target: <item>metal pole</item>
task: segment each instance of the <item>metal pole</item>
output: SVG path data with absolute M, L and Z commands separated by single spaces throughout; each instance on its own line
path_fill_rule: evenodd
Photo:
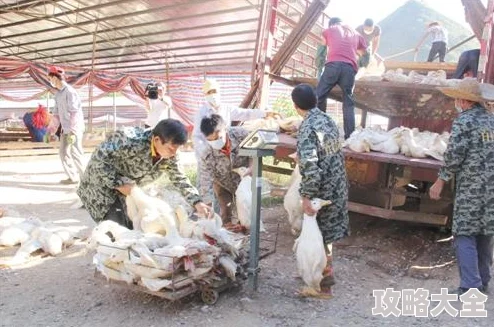
M 88 112 L 88 132 L 90 133 L 92 132 L 92 128 L 93 108 L 93 104 L 92 99 L 93 95 L 92 76 L 92 71 L 89 79 L 88 98 L 89 109 Z
M 257 291 L 258 286 L 259 260 L 260 217 L 261 209 L 261 188 L 262 184 L 261 180 L 262 174 L 262 157 L 255 156 L 253 159 L 253 175 L 251 187 L 252 191 L 252 205 L 251 216 L 250 241 L 249 264 L 248 272 L 249 276 L 249 288 L 253 291 Z
M 170 84 L 169 75 L 169 65 L 168 56 L 168 52 L 165 53 L 166 67 L 166 93 L 162 95 L 165 96 L 169 95 L 171 99 L 170 91 L 170 87 L 169 89 Z M 171 107 L 168 107 L 168 113 L 167 111 L 168 116 L 166 117 L 171 118 Z
M 117 117 L 116 102 L 116 92 L 113 92 L 113 131 L 116 131 L 117 127 L 116 121 Z
M 489 0 L 487 7 L 487 16 L 484 22 L 484 27 L 481 40 L 480 41 L 480 52 L 477 79 L 480 83 L 484 81 L 486 72 L 489 55 L 489 50 L 493 22 L 494 2 L 493 0 Z

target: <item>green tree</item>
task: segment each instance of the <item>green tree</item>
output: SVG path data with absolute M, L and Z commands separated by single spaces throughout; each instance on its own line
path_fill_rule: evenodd
M 287 94 L 282 94 L 277 97 L 274 102 L 272 108 L 274 111 L 278 112 L 284 117 L 289 117 L 296 116 L 297 114 L 290 96 Z

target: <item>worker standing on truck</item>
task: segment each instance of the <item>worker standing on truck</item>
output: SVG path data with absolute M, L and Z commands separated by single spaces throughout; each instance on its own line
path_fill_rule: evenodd
M 439 199 L 443 186 L 455 176 L 455 195 L 452 230 L 460 277 L 460 286 L 452 292 L 461 295 L 471 288 L 476 288 L 483 292 L 487 290 L 491 275 L 490 270 L 493 260 L 494 210 L 494 116 L 490 113 L 480 104 L 483 100 L 480 84 L 474 78 L 464 78 L 456 87 L 438 88 L 446 95 L 455 99 L 455 107 L 459 113 L 458 117 L 454 120 L 448 146 L 444 155 L 444 166 L 440 169 L 437 180 L 430 189 L 429 194 L 432 199 Z
M 433 36 L 432 37 L 432 45 L 428 57 L 428 62 L 432 62 L 437 54 L 440 62 L 444 62 L 447 47 L 448 39 L 448 31 L 438 22 L 433 22 L 428 25 L 427 30 L 415 48 L 415 52 L 417 52 L 422 44 L 429 35 Z
M 321 282 L 321 292 L 331 296 L 331 287 L 334 283 L 332 264 L 332 243 L 349 235 L 349 219 L 347 203 L 348 199 L 348 189 L 344 159 L 340 144 L 338 127 L 332 119 L 317 108 L 317 97 L 311 86 L 307 84 L 301 84 L 294 88 L 291 95 L 294 106 L 298 114 L 304 118 L 300 127 L 297 142 L 297 154 L 301 176 L 301 180 L 299 192 L 302 198 L 302 205 L 304 213 L 310 216 L 317 214 L 316 219 L 324 241 L 327 257 L 327 265 L 323 273 L 323 278 Z M 318 212 L 312 207 L 311 200 L 316 198 L 330 200 L 332 205 L 323 207 Z
M 374 56 L 377 52 L 379 46 L 381 33 L 381 29 L 379 25 L 374 24 L 374 22 L 371 18 L 367 18 L 362 25 L 358 26 L 355 30 L 363 36 L 367 43 L 368 49 L 371 56 Z
M 343 119 L 345 139 L 348 138 L 355 128 L 355 118 L 353 92 L 355 81 L 355 76 L 358 70 L 357 59 L 358 54 L 363 55 L 367 54 L 367 45 L 364 38 L 350 26 L 342 24 L 341 18 L 332 17 L 329 22 L 328 29 L 324 30 L 322 36 L 322 43 L 328 47 L 327 60 L 321 77 L 318 83 L 316 91 L 318 100 L 317 107 L 324 112 L 326 112 L 327 100 L 329 94 L 335 85 L 339 85 L 343 93 Z
M 480 54 L 480 49 L 473 49 L 462 52 L 460 56 L 458 61 L 456 70 L 452 78 L 457 79 L 461 79 L 465 77 L 477 77 L 479 60 Z

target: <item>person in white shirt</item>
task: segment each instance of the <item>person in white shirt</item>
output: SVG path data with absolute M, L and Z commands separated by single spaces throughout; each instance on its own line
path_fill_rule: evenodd
M 48 69 L 48 80 L 53 88 L 57 90 L 55 94 L 55 104 L 52 109 L 52 119 L 48 128 L 52 135 L 61 124 L 60 147 L 59 153 L 63 168 L 68 178 L 59 182 L 62 184 L 77 184 L 84 172 L 84 168 L 83 159 L 84 153 L 82 145 L 83 134 L 85 129 L 84 117 L 82 107 L 82 103 L 78 94 L 74 88 L 65 81 L 65 73 L 63 69 L 59 67 L 53 66 Z
M 440 62 L 444 62 L 447 47 L 448 39 L 448 31 L 441 25 L 437 22 L 433 22 L 429 24 L 425 34 L 415 48 L 415 52 L 417 52 L 422 44 L 426 38 L 430 35 L 432 36 L 432 45 L 428 57 L 428 62 L 432 62 L 437 54 Z
M 154 128 L 157 124 L 160 121 L 168 118 L 169 112 L 172 108 L 173 104 L 170 96 L 166 95 L 166 86 L 162 83 L 157 84 L 153 83 L 147 85 L 146 91 L 146 95 L 148 98 L 148 116 L 145 122 L 145 128 Z M 155 92 L 157 87 L 157 93 Z

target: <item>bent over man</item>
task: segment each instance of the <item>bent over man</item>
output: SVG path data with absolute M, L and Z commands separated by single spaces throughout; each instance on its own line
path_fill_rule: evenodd
M 127 216 L 124 197 L 129 194 L 134 183 L 141 185 L 153 182 L 166 173 L 172 183 L 182 194 L 188 203 L 194 207 L 201 215 L 206 216 L 209 209 L 202 201 L 195 187 L 192 186 L 189 180 L 179 166 L 178 159 L 176 153 L 179 147 L 187 142 L 187 132 L 185 126 L 177 120 L 171 119 L 166 119 L 160 121 L 153 130 L 137 128 L 127 128 L 113 133 L 96 149 L 91 157 L 77 191 L 78 195 L 94 221 L 112 220 L 124 226 L 132 228 L 132 223 Z

